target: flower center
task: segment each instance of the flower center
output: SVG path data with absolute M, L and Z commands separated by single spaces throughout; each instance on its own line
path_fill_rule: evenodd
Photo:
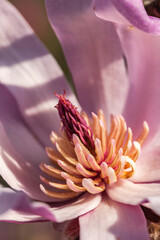
M 65 92 L 64 95 L 56 95 L 59 99 L 57 107 L 62 123 L 62 128 L 60 136 L 53 132 L 52 131 L 50 139 L 55 148 L 46 147 L 47 154 L 51 161 L 52 165 L 48 165 L 44 163 L 40 163 L 41 170 L 48 175 L 49 180 L 45 177 L 39 176 L 44 184 L 40 185 L 41 190 L 47 195 L 59 199 L 70 199 L 84 192 L 88 192 L 92 194 L 96 194 L 104 191 L 107 185 L 114 183 L 120 178 L 130 178 L 135 173 L 136 165 L 135 163 L 139 156 L 141 148 L 149 132 L 149 128 L 147 122 L 144 122 L 142 131 L 136 141 L 132 141 L 132 130 L 127 127 L 125 120 L 121 115 L 115 117 L 111 115 L 111 126 L 108 132 L 103 110 L 99 110 L 97 115 L 93 112 L 91 120 L 85 112 L 79 113 L 76 108 L 72 105 L 70 101 L 65 98 Z M 44 185 L 52 186 L 53 190 L 48 190 Z

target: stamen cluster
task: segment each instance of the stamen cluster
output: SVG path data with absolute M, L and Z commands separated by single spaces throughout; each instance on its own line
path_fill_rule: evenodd
M 41 180 L 46 184 L 54 188 L 53 191 L 48 190 L 41 184 L 40 186 L 42 191 L 49 196 L 60 199 L 70 199 L 86 191 L 92 194 L 96 194 L 104 191 L 108 183 L 111 184 L 116 182 L 118 178 L 129 178 L 135 173 L 136 165 L 135 163 L 138 158 L 142 146 L 149 132 L 148 124 L 144 122 L 142 131 L 136 141 L 132 141 L 132 130 L 128 128 L 124 119 L 121 115 L 115 117 L 111 116 L 111 124 L 110 131 L 107 131 L 107 127 L 104 115 L 102 110 L 99 110 L 97 115 L 93 113 L 91 119 L 84 113 L 80 114 L 73 106 L 71 103 L 66 100 L 64 95 L 62 96 L 58 96 L 59 102 L 57 107 L 63 123 L 63 129 L 61 132 L 61 136 L 56 135 L 53 131 L 51 134 L 51 141 L 57 149 L 46 148 L 47 153 L 51 161 L 52 165 L 48 165 L 43 162 L 40 166 L 42 171 L 53 178 L 53 180 L 49 180 L 41 176 Z M 73 126 L 75 125 L 78 120 L 81 124 L 85 122 L 87 126 L 84 130 L 88 129 L 88 133 L 92 140 L 87 142 L 83 141 Z M 68 115 L 71 115 L 69 121 L 66 114 L 67 110 L 65 109 L 69 109 Z M 68 128 L 67 124 L 71 124 Z

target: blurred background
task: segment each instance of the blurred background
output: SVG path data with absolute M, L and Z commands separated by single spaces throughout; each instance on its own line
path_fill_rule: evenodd
M 60 238 L 58 232 L 55 232 L 53 228 L 51 223 L 33 223 L 19 224 L 7 223 L 1 222 L 0 225 L 0 239 L 3 240 L 60 240 Z

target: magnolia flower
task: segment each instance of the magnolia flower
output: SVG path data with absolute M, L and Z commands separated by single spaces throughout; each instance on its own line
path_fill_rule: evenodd
M 133 15 L 133 4 L 129 4 L 127 10 L 132 10 L 129 16 L 122 13 L 116 0 L 112 2 L 123 16 L 126 22 L 117 26 L 117 32 L 112 20 L 117 19 L 116 15 L 111 15 L 110 22 L 102 20 L 96 16 L 103 17 L 96 6 L 94 11 L 93 1 L 86 0 L 66 1 L 62 0 L 46 1 L 50 20 L 60 40 L 73 77 L 79 102 L 75 99 L 75 95 L 71 92 L 63 74 L 56 62 L 38 40 L 29 26 L 11 5 L 4 0 L 0 0 L 0 82 L 0 149 L 1 175 L 11 188 L 0 187 L 0 221 L 29 222 L 48 220 L 57 223 L 67 223 L 63 225 L 57 225 L 65 231 L 66 238 L 73 238 L 80 234 L 80 239 L 122 239 L 126 240 L 149 239 L 144 215 L 139 204 L 144 204 L 158 214 L 160 213 L 160 195 L 159 132 L 160 128 L 159 117 L 159 61 L 158 48 L 159 38 L 140 31 L 136 28 L 130 27 L 131 18 L 140 23 L 139 14 Z M 149 17 L 148 32 L 158 33 L 158 26 L 153 27 L 153 22 Z M 54 96 L 53 92 L 59 93 L 66 89 L 68 101 L 63 95 Z M 63 131 L 59 131 L 60 127 L 60 121 L 55 106 L 56 104 L 63 124 Z M 107 133 L 106 128 L 112 115 L 111 125 Z M 49 136 L 52 131 L 51 140 L 56 145 L 57 149 L 50 143 Z M 127 73 L 124 59 L 124 53 L 129 71 Z M 122 1 L 122 6 L 127 6 L 127 1 Z M 79 107 L 77 111 L 70 102 Z M 47 154 L 51 158 L 52 164 L 48 159 Z M 57 96 L 60 100 L 57 106 Z M 80 114 L 81 108 L 85 111 Z M 134 137 L 132 141 L 132 132 Z

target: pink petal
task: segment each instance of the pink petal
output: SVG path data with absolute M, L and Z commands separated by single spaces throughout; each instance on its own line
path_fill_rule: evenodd
M 160 103 L 159 93 L 160 91 L 160 77 L 159 79 L 160 71 L 159 65 L 160 57 L 159 53 L 160 49 L 160 37 L 144 33 L 136 29 L 127 29 L 122 27 L 118 27 L 119 36 L 121 41 L 124 52 L 127 60 L 130 83 L 131 81 L 128 97 L 126 101 L 126 106 L 123 114 L 126 119 L 127 123 L 132 129 L 135 137 L 141 132 L 144 119 L 148 123 L 150 130 L 149 136 L 147 139 L 148 143 L 160 129 L 160 107 L 159 109 Z
M 139 206 L 132 206 L 126 205 L 112 201 L 108 199 L 104 199 L 98 207 L 92 211 L 79 218 L 80 226 L 80 240 L 87 240 L 89 239 L 96 240 L 102 239 L 115 240 L 121 239 L 126 240 L 150 240 L 149 236 L 147 232 L 147 228 L 145 218 L 141 209 Z
M 115 8 L 111 0 L 95 0 L 95 12 L 96 16 L 104 20 L 116 23 L 123 24 L 127 26 L 130 26 L 130 24 L 128 20 Z
M 128 95 L 128 99 L 126 101 L 126 106 L 123 115 L 125 115 L 128 124 L 132 129 L 135 136 L 140 132 L 144 119 L 148 122 L 150 129 L 149 140 L 160 128 L 160 108 L 159 110 L 160 103 L 159 92 L 160 82 L 159 77 L 160 71 L 159 64 L 160 38 L 140 31 L 135 28 L 131 28 L 117 24 L 117 28 L 121 42 L 124 53 L 127 60 L 128 69 L 130 82 L 130 87 Z M 113 16 L 112 11 L 114 9 L 111 5 L 111 1 L 105 1 L 101 0 L 96 2 L 99 7 L 97 10 L 97 14 L 101 12 L 101 14 L 105 15 L 105 6 L 107 11 L 111 10 L 110 11 L 110 15 Z M 124 5 L 130 7 L 136 5 L 133 7 L 138 7 L 142 6 L 144 10 L 143 4 L 141 0 L 131 1 L 124 0 L 122 1 L 112 1 L 116 6 L 116 4 L 120 6 L 125 9 Z M 133 13 L 139 14 L 140 8 Z M 109 16 L 108 12 L 106 13 L 107 21 Z M 126 11 L 126 14 L 131 15 L 129 11 Z M 144 16 L 141 12 L 139 16 Z M 145 26 L 148 26 L 147 21 Z
M 128 20 L 132 25 L 140 29 L 141 30 L 149 33 L 160 34 L 160 21 L 158 18 L 149 16 L 148 15 L 144 7 L 143 2 L 142 0 L 136 0 L 132 1 L 128 0 L 123 0 L 119 1 L 115 0 L 106 0 L 108 1 L 102 0 L 96 0 L 95 4 L 96 8 L 97 15 L 102 18 L 106 20 L 108 20 L 125 24 L 126 24 Z M 121 14 L 122 16 L 119 15 Z
M 136 162 L 136 171 L 132 178 L 131 177 L 131 181 L 136 182 L 149 182 L 160 181 L 160 146 L 156 146 L 156 144 L 159 145 L 159 140 L 155 137 L 148 145 L 147 144 L 143 150 L 142 148 L 142 152 L 140 156 Z
M 55 219 L 52 213 L 51 213 L 48 205 L 43 203 L 37 202 L 30 202 L 26 194 L 20 191 L 19 192 L 15 192 L 9 188 L 5 188 L 1 187 L 0 190 L 0 203 L 1 201 L 0 210 L 0 221 L 19 222 L 32 222 L 45 220 L 49 220 L 54 221 Z
M 91 194 L 87 193 L 83 195 L 76 200 L 75 200 L 68 204 L 58 207 L 52 208 L 52 210 L 51 210 L 54 215 L 56 221 L 59 222 L 63 222 L 69 220 L 74 219 L 84 214 L 85 214 L 94 209 L 100 204 L 101 200 L 101 194 Z
M 149 200 L 150 204 L 150 208 L 157 214 L 160 216 L 160 201 L 159 197 L 153 196 L 155 197 L 150 197 Z
M 4 179 L 11 187 L 15 189 L 24 191 L 32 197 L 39 200 L 53 201 L 53 199 L 45 196 L 41 191 L 39 187 L 40 181 L 39 177 L 42 172 L 40 171 L 39 164 L 42 162 L 47 162 L 48 160 L 47 156 L 43 147 L 39 144 L 35 138 L 30 132 L 28 128 L 23 121 L 17 107 L 16 103 L 14 99 L 8 91 L 4 88 L 0 88 L 0 95 L 3 99 L 1 99 L 0 104 L 0 120 L 3 124 L 3 126 L 0 122 L 0 174 Z M 2 104 L 3 100 L 5 104 L 5 111 L 3 111 Z
M 54 107 L 57 102 L 57 98 L 54 94 L 54 92 L 62 93 L 66 88 L 67 94 L 76 105 L 77 105 L 75 98 L 71 93 L 61 70 L 56 62 L 39 41 L 30 27 L 13 6 L 7 1 L 1 0 L 0 7 L 1 24 L 0 33 L 0 66 L 0 75 L 1 83 L 5 84 L 15 97 L 18 103 L 20 111 L 26 122 L 34 133 L 40 140 L 42 144 L 47 145 L 49 144 L 49 135 L 52 130 L 58 131 L 59 127 L 59 118 L 56 110 Z
M 17 190 L 22 190 L 26 192 L 29 196 L 38 200 L 50 201 L 54 201 L 54 199 L 46 196 L 45 194 L 41 192 L 39 185 L 41 182 L 39 177 L 42 173 L 38 165 L 42 162 L 49 162 L 47 155 L 43 146 L 38 142 L 33 133 L 31 133 L 29 128 L 24 121 L 20 113 L 16 102 L 14 98 L 10 92 L 2 85 L 0 85 L 0 167 L 0 174 L 11 187 Z
M 62 222 L 73 219 L 77 218 L 77 217 L 90 211 L 97 207 L 101 201 L 101 195 L 97 195 L 85 194 L 75 200 L 60 206 L 55 207 L 51 207 L 45 203 L 37 202 L 30 202 L 27 196 L 22 192 L 14 192 L 13 190 L 5 188 L 0 188 L 0 203 L 1 201 L 0 210 L 0 221 L 23 222 L 29 222 L 49 220 L 51 221 Z
M 132 23 L 134 27 L 135 26 L 141 30 L 149 33 L 160 34 L 160 22 L 159 18 L 148 16 L 143 4 L 143 1 L 141 0 L 136 0 L 132 1 L 126 0 L 122 0 L 121 2 L 116 0 L 112 0 L 112 2 L 119 12 Z
M 47 8 L 50 22 L 60 41 L 73 77 L 79 100 L 83 109 L 90 113 L 91 111 L 96 112 L 98 108 L 102 108 L 108 117 L 110 113 L 120 113 L 123 107 L 128 87 L 128 85 L 122 53 L 118 38 L 113 25 L 109 23 L 100 20 L 94 15 L 93 8 L 93 1 L 87 0 L 72 0 L 68 1 L 64 0 L 46 0 Z
M 150 198 L 155 197 L 157 197 L 159 200 L 160 202 L 160 185 L 159 183 L 155 184 L 157 183 L 137 184 L 133 183 L 125 179 L 124 180 L 120 180 L 114 184 L 108 185 L 108 186 L 106 190 L 109 197 L 114 200 L 123 203 L 133 205 L 137 205 L 144 202 L 148 202 Z

